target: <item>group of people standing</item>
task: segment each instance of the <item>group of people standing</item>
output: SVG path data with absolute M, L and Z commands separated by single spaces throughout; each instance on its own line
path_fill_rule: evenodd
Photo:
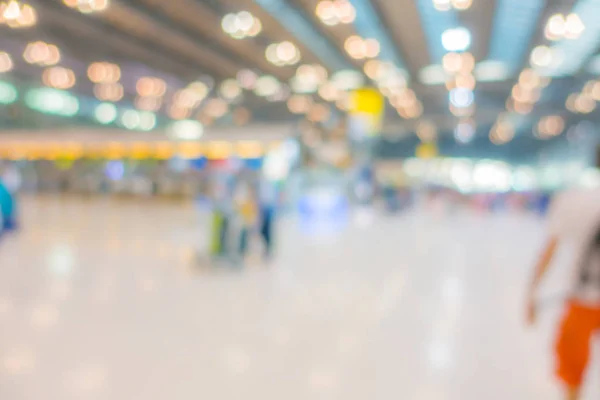
M 238 264 L 243 262 L 248 255 L 253 238 L 258 237 L 262 243 L 264 260 L 268 261 L 273 255 L 273 226 L 276 203 L 274 196 L 270 195 L 268 188 L 258 187 L 245 183 L 237 186 L 229 196 L 221 196 L 214 199 L 213 215 L 212 252 L 213 258 L 228 260 Z

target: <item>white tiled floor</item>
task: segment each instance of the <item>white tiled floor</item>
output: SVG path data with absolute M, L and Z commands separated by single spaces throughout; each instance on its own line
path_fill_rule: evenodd
M 541 223 L 530 216 L 434 215 L 414 214 L 390 218 L 358 216 L 339 234 L 307 236 L 290 220 L 281 222 L 278 259 L 268 268 L 253 264 L 242 270 L 223 267 L 211 270 L 193 267 L 194 252 L 207 238 L 193 206 L 167 203 L 46 198 L 23 201 L 23 231 L 0 241 L 0 400 L 34 400 L 105 399 L 117 400 L 210 399 L 295 399 L 526 400 L 560 399 L 552 378 L 552 337 L 561 303 L 550 300 L 539 327 L 529 331 L 522 326 L 521 297 L 541 236 Z M 585 400 L 600 398 L 600 371 L 595 363 Z M 557 269 L 545 288 L 549 300 L 559 293 L 564 272 Z

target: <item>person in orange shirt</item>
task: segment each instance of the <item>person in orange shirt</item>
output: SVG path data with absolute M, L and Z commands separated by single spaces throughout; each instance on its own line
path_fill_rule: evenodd
M 530 324 L 535 324 L 538 308 L 536 297 L 537 289 L 549 269 L 552 260 L 559 246 L 570 252 L 573 277 L 556 345 L 556 375 L 566 387 L 566 400 L 576 400 L 580 398 L 584 374 L 590 358 L 590 343 L 595 333 L 600 333 L 600 189 L 568 191 L 556 197 L 552 203 L 549 212 L 548 237 L 543 251 L 537 263 L 534 276 L 527 294 L 527 319 Z

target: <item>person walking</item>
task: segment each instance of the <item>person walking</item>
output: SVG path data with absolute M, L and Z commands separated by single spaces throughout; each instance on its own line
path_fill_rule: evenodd
M 570 265 L 573 272 L 573 280 L 568 289 L 568 295 L 556 345 L 556 373 L 558 378 L 565 386 L 567 400 L 580 400 L 584 374 L 590 358 L 590 343 L 595 333 L 600 333 L 600 189 L 588 189 L 568 191 L 557 196 L 550 205 L 547 237 L 545 245 L 536 265 L 534 275 L 527 292 L 527 319 L 529 324 L 535 324 L 537 317 L 539 304 L 536 298 L 539 285 L 550 268 L 553 259 L 559 247 L 570 251 Z

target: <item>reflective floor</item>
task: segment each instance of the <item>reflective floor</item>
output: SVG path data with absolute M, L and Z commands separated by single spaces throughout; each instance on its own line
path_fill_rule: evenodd
M 342 232 L 323 234 L 305 234 L 291 218 L 279 223 L 278 256 L 268 267 L 251 258 L 245 268 L 197 266 L 198 250 L 206 246 L 208 230 L 192 204 L 49 198 L 23 200 L 23 229 L 16 235 L 0 239 L 0 400 L 109 399 L 113 400 L 216 399 L 298 400 L 315 399 L 505 400 L 510 399 L 545 400 L 561 398 L 552 378 L 552 345 L 556 320 L 560 312 L 561 283 L 568 272 L 557 267 L 544 289 L 545 308 L 540 325 L 531 331 L 522 326 L 522 292 L 541 240 L 542 224 L 536 217 L 522 215 L 486 216 L 463 212 L 450 215 L 418 212 L 392 218 L 360 212 Z M 600 399 L 600 349 L 596 346 L 585 399 Z

